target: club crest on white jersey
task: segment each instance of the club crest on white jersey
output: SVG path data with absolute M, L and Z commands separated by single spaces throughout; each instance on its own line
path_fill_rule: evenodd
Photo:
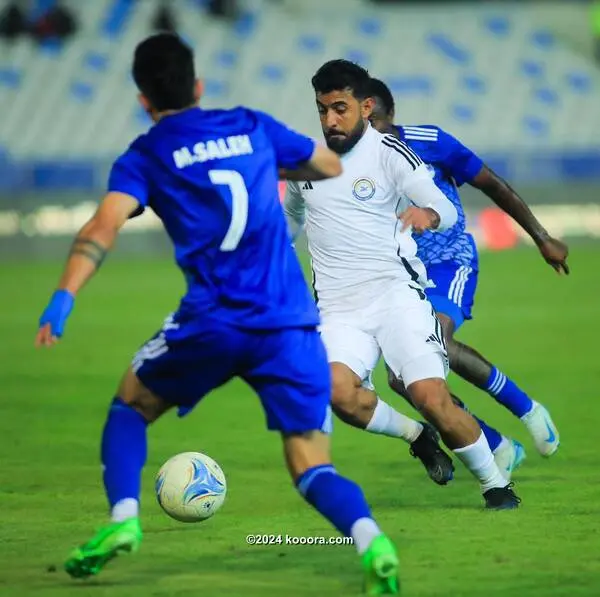
M 371 178 L 361 177 L 354 181 L 352 189 L 353 196 L 360 201 L 367 201 L 374 196 L 376 191 L 376 187 L 375 183 Z

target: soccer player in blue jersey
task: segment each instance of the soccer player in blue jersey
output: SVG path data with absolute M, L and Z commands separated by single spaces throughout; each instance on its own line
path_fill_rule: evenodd
M 98 573 L 107 562 L 119 554 L 138 550 L 142 537 L 139 510 L 141 474 L 146 458 L 148 425 L 173 408 L 178 407 L 181 416 L 191 410 L 206 394 L 236 376 L 244 379 L 258 393 L 266 414 L 267 427 L 282 434 L 287 465 L 297 488 L 307 501 L 345 535 L 352 537 L 362 559 L 368 595 L 398 593 L 397 558 L 393 545 L 378 528 L 359 486 L 338 474 L 331 462 L 329 446 L 331 384 L 327 357 L 317 329 L 318 313 L 292 246 L 277 191 L 278 169 L 288 170 L 288 177 L 318 180 L 341 174 L 340 160 L 334 153 L 284 126 L 265 114 L 246 109 L 203 111 L 197 107 L 202 85 L 195 78 L 193 53 L 177 36 L 161 33 L 142 42 L 135 51 L 133 73 L 142 104 L 156 124 L 137 139 L 113 165 L 107 194 L 93 217 L 77 235 L 58 286 L 40 320 L 37 346 L 51 346 L 61 337 L 77 293 L 95 273 L 127 220 L 149 207 L 160 217 L 175 247 L 176 262 L 187 280 L 187 291 L 177 311 L 139 351 L 124 376 L 109 409 L 102 439 L 103 480 L 111 512 L 111 522 L 71 554 L 64 567 L 72 577 L 85 577 Z
M 432 168 L 435 181 L 459 211 L 459 220 L 450 230 L 436 234 L 427 232 L 414 236 L 419 249 L 418 255 L 424 263 L 435 286 L 427 291 L 427 295 L 437 312 L 445 333 L 451 369 L 466 380 L 489 394 L 525 424 L 540 454 L 546 458 L 555 453 L 559 445 L 559 433 L 546 408 L 531 398 L 512 380 L 475 350 L 454 338 L 454 333 L 471 317 L 479 270 L 477 249 L 473 237 L 465 231 L 466 224 L 458 187 L 466 183 L 480 190 L 527 231 L 537 246 L 543 258 L 559 273 L 570 273 L 567 263 L 568 249 L 564 243 L 550 236 L 516 192 L 490 169 L 479 157 L 455 138 L 436 126 L 398 126 L 394 124 L 395 106 L 393 97 L 388 87 L 381 80 L 373 79 L 371 92 L 376 104 L 371 119 L 374 126 L 383 132 L 394 134 L 412 148 Z M 517 442 L 504 437 L 497 431 L 480 421 L 492 451 L 508 464 L 509 472 L 525 457 L 523 447 Z M 390 375 L 390 386 L 403 395 L 406 391 L 400 381 Z

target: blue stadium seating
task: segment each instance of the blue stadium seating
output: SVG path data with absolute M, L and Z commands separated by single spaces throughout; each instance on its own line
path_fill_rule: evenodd
M 506 10 L 497 5 L 446 9 L 377 7 L 358 0 L 305 0 L 295 3 L 255 3 L 232 25 L 207 14 L 202 0 L 182 0 L 174 3 L 182 33 L 197 52 L 197 66 L 206 83 L 205 107 L 244 104 L 267 111 L 311 135 L 321 135 L 309 78 L 323 61 L 341 56 L 364 64 L 375 75 L 387 81 L 396 97 L 398 121 L 416 124 L 436 123 L 512 172 L 525 176 L 550 176 L 553 171 L 563 176 L 589 169 L 599 172 L 600 136 L 600 73 L 590 61 L 575 53 L 538 24 L 535 11 L 525 6 Z M 148 126 L 148 117 L 140 111 L 129 72 L 133 47 L 148 33 L 157 2 L 128 0 L 65 0 L 80 18 L 80 32 L 64 45 L 53 43 L 41 47 L 26 39 L 10 44 L 0 41 L 0 100 L 6 111 L 0 123 L 0 142 L 16 164 L 26 161 L 74 161 L 76 173 L 83 160 L 106 164 L 122 151 L 134 137 Z M 545 168 L 524 166 L 541 154 Z M 93 183 L 96 178 L 77 174 L 75 180 Z M 34 178 L 41 184 L 49 179 L 41 174 Z

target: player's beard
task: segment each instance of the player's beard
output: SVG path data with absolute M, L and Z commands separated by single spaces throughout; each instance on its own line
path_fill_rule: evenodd
M 324 131 L 324 134 L 327 146 L 333 151 L 340 155 L 346 154 L 353 149 L 360 140 L 364 132 L 366 126 L 364 121 L 361 117 L 356 125 L 349 133 L 341 135 L 338 131 Z

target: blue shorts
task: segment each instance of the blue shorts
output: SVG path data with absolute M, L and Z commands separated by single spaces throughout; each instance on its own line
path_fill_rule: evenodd
M 478 270 L 475 263 L 473 267 L 461 265 L 451 260 L 437 264 L 427 266 L 428 279 L 435 283 L 435 288 L 427 288 L 426 294 L 436 312 L 446 315 L 454 321 L 456 331 L 466 320 L 472 319 L 472 311 L 478 278 Z
M 203 397 L 235 377 L 243 378 L 258 394 L 266 414 L 267 428 L 289 434 L 319 430 L 330 433 L 332 420 L 330 407 L 331 391 L 330 370 L 325 349 L 317 330 L 313 328 L 297 328 L 272 331 L 243 330 L 218 321 L 175 314 L 167 319 L 159 332 L 141 347 L 133 359 L 132 370 L 148 389 L 166 401 L 178 406 L 180 417 L 190 412 Z

